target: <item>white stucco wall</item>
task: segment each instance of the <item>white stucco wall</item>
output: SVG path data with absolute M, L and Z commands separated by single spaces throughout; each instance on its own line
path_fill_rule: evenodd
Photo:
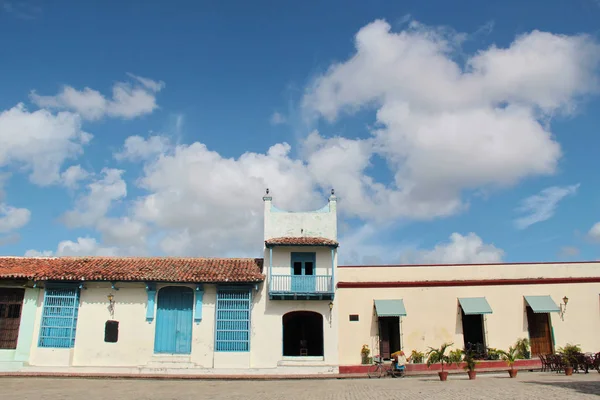
M 272 272 L 275 275 L 290 275 L 292 271 L 291 266 L 291 253 L 296 252 L 312 252 L 316 253 L 316 266 L 315 275 L 332 275 L 332 256 L 331 249 L 327 247 L 285 247 L 275 247 L 272 251 L 273 255 Z M 268 248 L 265 252 L 264 265 L 268 268 L 270 265 L 269 255 L 270 253 Z M 336 250 L 334 249 L 334 261 L 333 266 L 336 266 Z
M 156 309 L 154 313 L 154 320 L 150 322 L 146 321 L 147 294 L 144 283 L 121 283 L 117 285 L 120 290 L 112 290 L 108 283 L 86 283 L 86 289 L 81 290 L 75 345 L 74 349 L 61 349 L 41 348 L 37 346 L 43 305 L 44 291 L 40 291 L 30 361 L 31 365 L 66 366 L 105 366 L 109 367 L 130 366 L 143 366 L 152 360 L 154 353 L 154 339 L 156 324 Z M 203 319 L 200 323 L 193 322 L 191 361 L 201 367 L 212 368 L 214 361 L 213 356 L 216 289 L 215 285 L 204 285 L 203 310 Z M 105 322 L 110 319 L 119 320 L 119 335 L 117 343 L 104 343 L 104 332 Z M 107 297 L 111 293 L 114 297 L 114 318 L 112 318 L 108 308 L 109 304 Z M 193 289 L 195 285 L 173 285 L 177 286 L 187 286 Z M 157 285 L 158 290 L 169 285 Z
M 133 283 L 118 284 L 119 290 L 115 291 L 106 283 L 87 283 L 85 291 L 81 289 L 79 315 L 74 349 L 61 349 L 41 348 L 37 346 L 43 306 L 44 290 L 40 291 L 36 313 L 29 364 L 35 366 L 72 367 L 143 367 L 154 361 L 154 339 L 156 323 L 156 310 L 152 322 L 146 322 L 147 293 L 143 284 Z M 197 368 L 235 369 L 254 368 L 276 368 L 283 360 L 282 318 L 285 313 L 294 310 L 314 311 L 323 315 L 324 342 L 324 359 L 313 363 L 317 365 L 337 365 L 337 320 L 334 309 L 330 314 L 329 301 L 269 301 L 266 285 L 261 284 L 258 291 L 252 290 L 251 341 L 249 352 L 214 352 L 216 285 L 204 285 L 202 321 L 193 325 L 190 361 Z M 104 325 L 109 318 L 119 321 L 119 337 L 117 343 L 104 343 Z M 107 297 L 111 293 L 114 297 L 114 319 L 108 309 L 109 303 Z M 158 290 L 169 285 L 157 285 Z M 175 285 L 193 287 L 195 285 Z
M 321 237 L 334 240 L 337 240 L 337 209 L 335 196 L 331 196 L 327 205 L 321 210 L 310 212 L 289 212 L 277 210 L 273 205 L 273 202 L 270 197 L 264 197 L 264 236 L 265 240 L 278 237 L 297 237 L 306 236 Z
M 425 351 L 429 346 L 434 347 L 446 341 L 454 342 L 456 347 L 463 347 L 462 325 L 458 297 L 485 297 L 494 313 L 485 316 L 486 344 L 490 347 L 506 349 L 519 338 L 528 337 L 528 331 L 524 297 L 530 295 L 550 295 L 558 305 L 566 295 L 569 299 L 563 322 L 558 313 L 550 313 L 556 348 L 569 343 L 580 344 L 585 351 L 600 351 L 600 338 L 597 334 L 600 329 L 600 283 L 566 283 L 562 284 L 500 285 L 433 287 L 341 288 L 336 291 L 336 302 L 339 306 L 339 329 L 340 365 L 360 364 L 360 348 L 367 343 L 375 355 L 379 353 L 377 320 L 374 308 L 374 299 L 403 299 L 408 316 L 401 318 L 401 341 L 403 349 L 409 353 L 413 350 Z M 493 279 L 509 279 L 579 277 L 600 277 L 600 264 L 568 264 L 449 266 L 338 268 L 339 282 L 376 282 Z M 349 322 L 349 314 L 359 314 L 359 322 Z
M 313 300 L 309 301 L 301 300 L 269 300 L 267 292 L 263 290 L 256 297 L 256 302 L 253 309 L 251 365 L 252 368 L 272 368 L 283 362 L 283 332 L 282 317 L 289 311 L 312 311 L 323 315 L 324 356 L 322 361 L 310 361 L 314 365 L 337 365 L 337 309 L 335 305 L 331 313 L 329 307 L 329 300 Z

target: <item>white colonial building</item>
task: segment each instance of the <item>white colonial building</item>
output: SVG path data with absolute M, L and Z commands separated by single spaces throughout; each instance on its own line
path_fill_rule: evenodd
M 333 191 L 326 206 L 314 212 L 289 212 L 276 209 L 268 192 L 264 199 L 264 258 L 175 258 L 107 257 L 50 258 L 0 257 L 0 371 L 137 374 L 142 373 L 206 374 L 334 374 L 349 370 L 361 363 L 361 347 L 365 345 L 385 359 L 400 348 L 408 354 L 450 341 L 457 347 L 471 345 L 506 349 L 519 338 L 530 338 L 533 355 L 551 352 L 567 343 L 580 344 L 585 351 L 600 351 L 600 262 L 537 264 L 338 266 L 337 203 Z

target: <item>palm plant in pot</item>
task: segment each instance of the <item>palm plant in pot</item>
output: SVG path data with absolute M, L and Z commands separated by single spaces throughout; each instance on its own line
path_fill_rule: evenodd
M 522 356 L 517 347 L 510 346 L 508 351 L 498 350 L 498 352 L 510 368 L 509 373 L 510 378 L 516 378 L 518 370 L 514 369 L 514 364 L 516 360 L 522 358 Z
M 472 380 L 476 378 L 476 372 L 475 370 L 477 362 L 475 360 L 473 352 L 469 351 L 468 351 L 464 353 L 464 358 L 465 366 L 464 368 L 467 372 L 470 380 Z
M 446 353 L 446 350 L 454 343 L 443 343 L 440 348 L 434 348 L 430 347 L 427 353 L 427 365 L 429 368 L 432 364 L 441 363 L 441 371 L 437 373 L 441 381 L 447 381 L 448 372 L 444 370 L 444 363 L 449 363 L 450 361 L 449 357 Z
M 565 375 L 572 375 L 573 371 L 573 364 L 577 364 L 577 355 L 581 353 L 581 347 L 578 345 L 566 344 L 563 348 L 559 348 L 558 351 L 561 355 L 562 360 L 564 364 Z

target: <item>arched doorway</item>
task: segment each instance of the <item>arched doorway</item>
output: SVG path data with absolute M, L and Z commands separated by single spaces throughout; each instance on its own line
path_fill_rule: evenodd
M 190 354 L 191 350 L 193 310 L 193 298 L 194 294 L 192 289 L 187 287 L 169 286 L 161 289 L 158 293 L 157 306 L 157 313 L 155 337 L 155 353 L 183 354 Z
M 285 314 L 282 319 L 283 327 L 283 356 L 297 357 L 304 356 L 323 356 L 324 352 L 323 337 L 323 316 L 319 313 L 307 311 L 296 311 Z

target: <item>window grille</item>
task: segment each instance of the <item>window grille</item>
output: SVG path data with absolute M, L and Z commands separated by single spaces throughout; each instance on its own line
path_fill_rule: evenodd
M 74 347 L 79 304 L 79 297 L 80 293 L 79 288 L 47 288 L 45 290 L 44 302 L 39 341 L 39 347 L 60 348 L 70 348 Z
M 219 289 L 217 293 L 216 324 L 216 351 L 229 352 L 244 352 L 249 351 L 250 343 L 250 333 L 251 289 Z

